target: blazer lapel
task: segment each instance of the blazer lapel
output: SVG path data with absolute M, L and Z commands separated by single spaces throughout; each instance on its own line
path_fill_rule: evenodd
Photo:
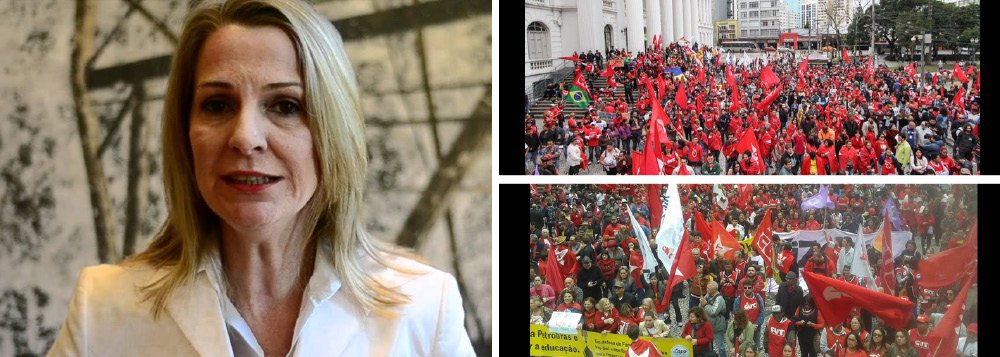
M 204 271 L 197 274 L 191 283 L 178 288 L 167 301 L 167 310 L 196 351 L 202 356 L 233 356 L 231 346 L 216 292 L 212 287 Z

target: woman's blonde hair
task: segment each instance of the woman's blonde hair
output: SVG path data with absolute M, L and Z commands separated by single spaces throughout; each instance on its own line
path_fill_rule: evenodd
M 298 0 L 231 0 L 203 3 L 194 8 L 186 20 L 172 64 L 171 73 L 165 98 L 162 124 L 164 183 L 168 217 L 149 247 L 127 263 L 147 263 L 156 268 L 170 268 L 167 276 L 142 289 L 145 299 L 152 301 L 152 312 L 155 318 L 162 312 L 171 293 L 194 277 L 207 251 L 218 246 L 220 219 L 207 205 L 197 188 L 189 137 L 189 115 L 193 99 L 195 66 L 206 38 L 225 25 L 272 26 L 282 29 L 296 46 L 304 87 L 304 101 L 318 163 L 318 189 L 303 209 L 309 234 L 318 254 L 325 254 L 342 280 L 342 287 L 367 310 L 388 316 L 393 316 L 391 308 L 409 302 L 408 296 L 375 280 L 362 264 L 366 255 L 381 265 L 408 273 L 414 272 L 394 266 L 387 260 L 390 255 L 411 255 L 405 250 L 370 238 L 364 228 L 361 216 L 367 164 L 364 121 L 355 77 L 337 30 L 309 5 Z

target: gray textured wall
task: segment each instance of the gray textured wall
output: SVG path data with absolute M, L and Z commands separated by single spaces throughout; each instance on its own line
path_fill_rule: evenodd
M 0 8 L 0 126 L 0 356 L 41 355 L 46 351 L 66 314 L 72 289 L 81 268 L 98 263 L 92 210 L 69 79 L 75 0 L 2 0 Z M 452 20 L 438 21 L 421 29 L 353 39 L 346 46 L 359 77 L 369 124 L 368 131 L 371 160 L 367 216 L 373 235 L 394 242 L 438 166 L 438 151 L 447 154 L 490 82 L 491 14 L 487 12 Z M 474 341 L 490 339 L 491 284 L 490 277 L 491 169 L 488 141 L 474 150 L 474 161 L 449 202 L 453 225 L 450 231 L 443 216 L 436 219 L 418 250 L 436 266 L 452 273 L 459 267 L 473 308 L 466 323 Z M 97 21 L 96 44 L 111 39 L 92 65 L 95 70 L 171 54 L 173 46 L 139 11 L 128 14 L 128 1 L 94 0 Z M 147 190 L 140 192 L 149 204 L 138 216 L 142 218 L 136 246 L 140 251 L 165 217 L 159 173 L 159 120 L 166 79 L 135 72 L 148 96 L 142 107 L 150 126 L 146 168 L 150 173 Z M 115 239 L 119 252 L 125 223 L 130 112 L 115 132 L 102 159 L 114 208 Z M 331 20 L 345 19 L 413 5 L 416 1 L 347 0 L 316 3 L 317 8 Z M 108 136 L 116 116 L 133 87 L 120 83 L 91 91 L 92 105 L 101 122 L 100 139 Z M 141 1 L 143 7 L 175 34 L 179 33 L 189 1 Z M 424 66 L 430 89 L 430 109 L 421 70 Z M 458 244 L 453 253 L 449 239 L 452 235 Z M 121 30 L 109 37 L 118 25 Z

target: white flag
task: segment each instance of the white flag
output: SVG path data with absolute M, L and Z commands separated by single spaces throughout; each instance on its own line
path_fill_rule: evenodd
M 713 190 L 714 195 L 715 197 L 715 201 L 722 210 L 726 210 L 728 206 L 728 199 L 726 195 L 719 184 L 715 184 Z
M 638 240 L 638 244 L 643 256 L 643 269 L 651 272 L 655 272 L 656 262 L 655 258 L 649 245 L 648 240 L 644 232 L 632 213 L 631 208 L 626 207 L 633 230 Z
M 864 222 L 863 219 L 859 226 L 857 235 L 854 240 L 855 244 L 851 266 L 852 274 L 864 279 L 866 288 L 873 290 L 878 290 L 874 284 L 874 280 L 868 259 L 867 250 L 863 233 Z
M 663 213 L 659 230 L 655 238 L 658 247 L 656 252 L 666 269 L 671 269 L 677 256 L 677 252 L 684 234 L 683 217 L 681 211 L 681 206 L 678 190 L 676 184 L 669 184 L 667 191 L 667 198 L 662 200 L 663 204 Z

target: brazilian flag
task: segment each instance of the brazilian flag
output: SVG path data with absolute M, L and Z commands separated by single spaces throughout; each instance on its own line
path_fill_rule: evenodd
M 582 109 L 586 109 L 590 103 L 590 99 L 586 92 L 579 87 L 575 85 L 571 85 L 568 91 L 566 91 L 564 98 L 569 102 L 576 105 Z

